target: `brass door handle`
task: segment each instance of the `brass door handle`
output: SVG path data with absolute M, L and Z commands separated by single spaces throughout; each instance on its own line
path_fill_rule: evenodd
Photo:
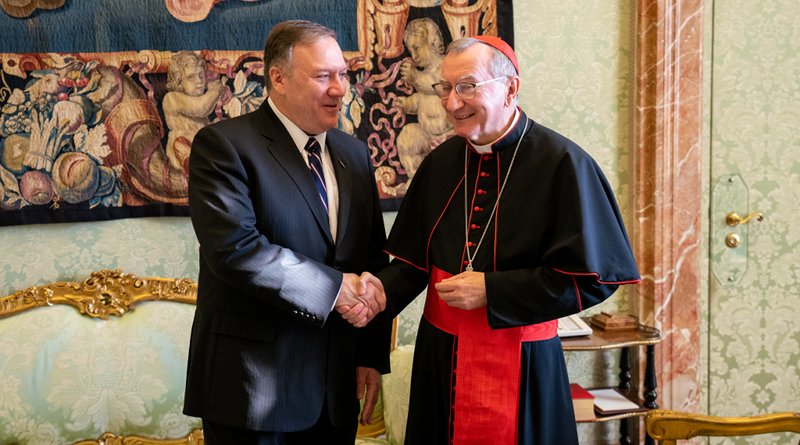
M 764 215 L 760 212 L 757 211 L 749 213 L 744 219 L 739 214 L 735 212 L 731 212 L 726 215 L 726 223 L 730 226 L 734 227 L 738 225 L 747 224 L 751 219 L 755 218 L 759 222 L 764 220 Z

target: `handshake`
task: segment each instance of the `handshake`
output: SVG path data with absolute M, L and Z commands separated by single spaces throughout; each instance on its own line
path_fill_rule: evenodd
M 357 328 L 366 326 L 376 315 L 385 309 L 386 303 L 386 296 L 383 285 L 379 279 L 368 272 L 364 272 L 361 276 L 351 273 L 344 273 L 342 285 L 335 304 L 336 311 L 347 321 Z

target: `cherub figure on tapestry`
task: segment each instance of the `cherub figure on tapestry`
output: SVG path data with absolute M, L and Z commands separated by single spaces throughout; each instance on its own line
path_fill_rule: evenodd
M 431 19 L 421 18 L 412 21 L 407 25 L 403 40 L 411 56 L 402 62 L 400 68 L 401 79 L 413 87 L 415 92 L 409 96 L 395 98 L 394 106 L 406 114 L 417 114 L 417 122 L 406 124 L 399 133 L 397 140 L 398 157 L 407 173 L 408 181 L 403 185 L 406 189 L 425 156 L 436 146 L 452 135 L 452 127 L 447 120 L 445 111 L 432 86 L 439 80 L 444 51 L 443 39 L 438 26 Z
M 211 123 L 209 116 L 214 110 L 225 90 L 225 78 L 208 80 L 205 61 L 193 52 L 189 51 L 180 51 L 171 57 L 168 69 L 167 84 L 167 93 L 163 96 L 162 106 L 166 124 L 169 130 L 166 148 L 167 159 L 172 167 L 188 172 L 188 161 L 192 141 L 197 132 L 203 127 Z

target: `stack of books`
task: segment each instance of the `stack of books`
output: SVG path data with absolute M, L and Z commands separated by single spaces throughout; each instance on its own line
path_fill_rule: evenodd
M 594 396 L 580 385 L 576 383 L 571 383 L 570 386 L 571 394 L 576 421 L 580 422 L 584 421 L 592 421 L 596 419 L 594 405 Z
M 581 422 L 587 422 L 596 420 L 597 415 L 606 416 L 624 413 L 645 411 L 646 409 L 640 406 L 628 399 L 622 394 L 615 389 L 610 388 L 592 389 L 588 390 L 576 383 L 570 383 L 571 395 L 576 421 Z
M 594 398 L 594 407 L 598 414 L 603 415 L 610 415 L 644 410 L 644 409 L 624 396 L 615 389 L 608 388 L 606 389 L 593 389 L 588 391 Z

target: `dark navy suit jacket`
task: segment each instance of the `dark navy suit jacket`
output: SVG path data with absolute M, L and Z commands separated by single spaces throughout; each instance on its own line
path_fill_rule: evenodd
M 326 399 L 332 423 L 338 426 L 357 421 L 355 366 L 369 366 L 388 373 L 390 324 L 374 322 L 362 329 L 353 328 L 332 309 L 344 272 L 379 271 L 386 263 L 384 227 L 367 146 L 335 128 L 326 134 L 339 191 L 338 236 L 334 243 L 329 230 L 328 218 L 303 158 L 283 125 L 265 101 L 260 110 L 208 126 L 195 135 L 190 159 L 189 198 L 192 223 L 201 247 L 197 307 L 191 334 L 184 413 L 236 427 L 264 431 L 295 431 L 309 428 L 318 420 Z

